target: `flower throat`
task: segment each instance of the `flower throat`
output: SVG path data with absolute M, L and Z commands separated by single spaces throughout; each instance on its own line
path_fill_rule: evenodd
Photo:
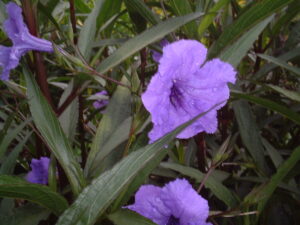
M 165 225 L 180 225 L 179 219 L 174 217 L 172 214 L 168 220 L 167 224 Z

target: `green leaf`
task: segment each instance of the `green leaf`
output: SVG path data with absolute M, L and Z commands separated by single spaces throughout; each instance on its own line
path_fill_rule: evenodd
M 26 204 L 25 206 L 17 207 L 19 208 L 14 208 L 10 214 L 2 215 L 0 215 L 0 218 L 1 224 L 10 225 L 38 225 L 41 220 L 46 220 L 50 213 L 47 209 L 31 204 Z
M 270 157 L 275 167 L 278 168 L 279 165 L 284 161 L 279 152 L 279 151 L 274 148 L 266 139 L 262 138 L 262 142 Z
M 68 207 L 68 203 L 63 197 L 46 186 L 35 184 L 29 183 L 22 178 L 5 175 L 0 175 L 0 197 L 17 198 L 21 198 L 38 204 L 50 210 L 57 215 L 59 215 Z
M 159 17 L 151 11 L 148 7 L 143 1 L 139 0 L 124 0 L 125 3 L 127 7 L 132 9 L 133 10 L 137 12 L 139 12 L 142 17 L 153 25 L 155 25 L 159 23 L 161 21 Z
M 166 155 L 167 151 L 166 147 L 175 137 L 175 136 L 200 117 L 208 112 L 205 112 L 191 120 L 180 126 L 157 141 L 138 150 L 125 157 L 110 170 L 105 172 L 98 177 L 94 179 L 90 185 L 84 189 L 77 199 L 69 209 L 65 211 L 63 215 L 59 219 L 56 225 L 93 225 L 97 220 L 106 210 L 110 205 L 118 196 L 122 192 L 126 186 L 130 184 L 135 177 L 138 176 L 139 172 L 150 164 L 153 164 L 156 158 Z
M 192 8 L 189 1 L 187 0 L 171 0 L 170 3 L 171 6 L 173 10 L 177 16 L 182 16 L 193 12 Z M 183 26 L 183 31 L 184 31 L 186 36 L 190 38 L 197 39 L 197 25 L 195 21 L 193 21 Z
M 121 207 L 126 204 L 132 195 L 145 181 L 149 176 L 149 175 L 161 161 L 164 158 L 165 154 L 161 154 L 154 159 L 153 158 L 152 163 L 150 163 L 141 170 L 139 172 L 138 176 L 136 176 L 128 186 L 128 187 L 123 188 L 125 189 L 116 200 L 111 208 L 112 210 L 113 211 L 120 208 Z
M 204 13 L 195 13 L 180 17 L 172 18 L 160 23 L 157 25 L 147 30 L 126 42 L 118 49 L 111 55 L 103 61 L 100 64 L 97 68 L 98 73 L 104 73 L 120 63 L 128 57 L 145 47 L 149 44 L 153 42 L 158 41 L 166 35 L 183 25 L 201 16 Z
M 235 67 L 237 67 L 240 62 L 247 53 L 249 49 L 253 46 L 254 41 L 258 38 L 259 35 L 271 21 L 271 20 L 275 17 L 271 16 L 256 25 L 244 34 L 239 38 L 231 45 L 226 48 L 219 56 L 222 60 L 227 62 L 234 66 Z
M 300 10 L 300 1 L 298 0 L 294 0 L 289 6 L 285 13 L 283 13 L 282 17 L 277 21 L 272 30 L 272 33 L 273 37 L 277 36 L 280 31 L 283 28 L 281 27 L 287 28 L 288 23 L 291 22 L 294 17 L 297 16 Z
M 129 225 L 127 224 L 134 225 L 155 225 L 157 224 L 148 219 L 133 211 L 124 209 L 121 209 L 108 216 L 109 219 L 116 225 Z
M 131 125 L 131 94 L 129 89 L 118 85 L 117 89 L 110 100 L 102 119 L 98 126 L 95 136 L 93 140 L 91 150 L 88 156 L 85 169 L 85 175 L 89 178 L 99 174 L 99 170 L 102 160 L 116 147 L 128 138 Z M 128 85 L 128 82 L 124 76 L 121 82 Z
M 74 6 L 75 5 L 76 12 L 85 13 L 89 13 L 91 11 L 88 5 L 87 6 L 87 2 L 83 0 L 75 0 Z
M 300 76 L 300 69 L 294 66 L 289 65 L 289 64 L 282 60 L 275 58 L 271 56 L 260 54 L 256 54 L 260 57 L 273 63 L 290 71 L 296 75 L 298 76 L 296 77 Z
M 300 102 L 300 96 L 299 92 L 289 90 L 273 85 L 269 84 L 271 85 L 267 85 L 267 87 L 269 87 L 274 90 L 290 99 L 295 101 Z
M 289 158 L 285 161 L 283 163 L 277 170 L 276 174 L 273 175 L 270 180 L 263 188 L 258 194 L 255 199 L 258 204 L 258 212 L 262 212 L 266 204 L 270 197 L 276 189 L 277 188 L 279 184 L 294 167 L 296 164 L 300 159 L 300 147 L 297 147 L 292 153 Z
M 63 130 L 66 135 L 71 144 L 73 142 L 75 135 L 76 129 L 78 122 L 79 110 L 78 101 L 78 97 L 76 97 L 69 105 L 59 117 L 59 121 Z M 74 81 L 72 80 L 64 91 L 60 99 L 59 104 L 59 108 L 71 93 L 74 87 Z
M 1 0 L 0 3 L 0 22 L 1 26 L 2 24 L 6 18 L 5 19 L 6 15 L 5 5 Z
M 201 21 L 198 27 L 198 32 L 199 36 L 202 36 L 205 31 L 212 23 L 219 10 L 223 7 L 227 5 L 230 1 L 231 0 L 219 0 L 206 14 Z
M 227 206 L 232 207 L 233 207 L 237 204 L 237 200 L 230 191 L 230 190 L 212 176 L 209 176 L 205 182 L 204 186 L 212 191 L 213 194 L 219 199 L 224 202 Z M 164 168 L 171 169 L 180 173 L 183 175 L 188 176 L 197 180 L 198 183 L 202 182 L 205 176 L 205 174 L 204 174 L 198 170 L 190 167 L 183 166 L 179 164 L 171 163 L 166 163 L 164 162 L 159 165 Z
M 229 26 L 224 29 L 224 31 L 218 39 L 209 50 L 208 58 L 213 58 L 220 54 L 225 48 L 233 43 L 246 32 L 259 23 L 292 1 L 293 0 L 265 0 L 259 2 L 240 15 L 238 19 L 233 23 Z
M 0 159 L 4 155 L 8 147 L 13 140 L 17 138 L 20 133 L 24 128 L 27 124 L 31 122 L 32 118 L 28 118 L 30 119 L 27 119 L 23 122 L 15 127 L 14 127 L 13 131 L 7 133 L 5 136 L 1 137 L 2 140 L 0 144 Z
M 98 32 L 98 29 L 108 21 L 115 15 L 119 12 L 121 8 L 122 0 L 112 0 L 114 1 L 109 0 L 105 0 L 105 2 L 101 8 L 97 19 L 97 25 L 96 29 Z M 113 23 L 111 23 L 110 26 L 107 26 L 111 29 L 107 29 L 107 27 L 106 26 L 105 32 L 108 36 L 109 35 L 113 26 Z M 91 28 L 94 29 L 96 28 Z
M 271 63 L 264 65 L 253 77 L 253 79 L 257 79 L 264 75 L 265 75 L 269 74 L 267 73 L 279 66 L 276 64 Z M 284 61 L 286 61 L 290 60 L 300 55 L 300 48 L 298 47 L 299 48 L 295 48 L 288 52 L 283 54 L 282 55 L 277 58 Z
M 66 174 L 70 182 L 73 193 L 76 195 L 79 193 L 85 184 L 85 182 L 82 171 L 79 164 L 76 160 L 74 153 L 60 125 L 58 120 L 53 111 L 39 89 L 35 81 L 29 72 L 25 68 L 24 70 L 27 86 L 27 94 L 29 103 L 29 107 L 34 121 L 36 126 L 40 132 L 49 147 L 54 154 L 57 159 L 60 163 Z
M 0 174 L 9 174 L 13 173 L 13 170 L 15 166 L 16 162 L 20 152 L 23 150 L 24 146 L 28 139 L 32 134 L 32 132 L 29 132 L 12 150 L 8 156 L 4 159 L 0 169 Z
M 250 106 L 246 101 L 237 101 L 233 102 L 233 107 L 237 122 L 239 127 L 239 131 L 243 142 L 249 152 L 256 163 L 256 164 L 258 168 L 261 172 L 266 172 L 266 164 L 264 160 L 264 150 L 261 138 L 258 127 L 257 127 L 255 119 Z
M 296 112 L 292 110 L 287 107 L 270 100 L 259 97 L 253 96 L 246 94 L 238 92 L 231 92 L 232 96 L 242 99 L 244 99 L 257 104 L 274 111 L 279 113 L 282 115 L 298 124 L 300 124 L 300 115 Z
M 87 61 L 89 61 L 90 56 L 92 48 L 92 44 L 94 41 L 95 36 L 96 32 L 97 20 L 99 14 L 104 4 L 107 0 L 97 0 L 91 13 L 90 13 L 85 21 L 83 26 L 80 32 L 78 40 L 78 46 L 81 53 L 86 60 Z

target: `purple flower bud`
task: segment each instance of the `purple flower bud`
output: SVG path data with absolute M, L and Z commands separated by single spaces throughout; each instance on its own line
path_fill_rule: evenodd
M 203 64 L 205 62 L 207 50 L 200 42 L 193 40 L 182 40 L 166 45 L 163 49 L 163 55 L 159 62 L 158 72 L 152 78 L 148 86 L 146 91 L 142 96 L 142 102 L 151 115 L 153 124 L 153 129 L 149 134 L 150 144 L 182 124 L 190 120 L 201 113 L 207 111 L 217 104 L 223 102 L 212 110 L 200 118 L 190 126 L 180 133 L 176 138 L 189 138 L 203 131 L 210 133 L 214 133 L 217 128 L 217 110 L 225 105 L 230 93 L 227 84 L 229 82 L 234 83 L 236 73 L 233 67 L 229 64 L 218 59 L 214 59 Z
M 4 29 L 8 36 L 13 42 L 13 47 L 8 47 L 0 46 L 0 65 L 2 72 L 0 69 L 0 80 L 9 80 L 9 74 L 10 70 L 16 68 L 19 63 L 20 58 L 27 52 L 32 50 L 49 52 L 53 51 L 52 43 L 46 40 L 38 38 L 30 34 L 28 29 L 26 25 L 23 20 L 21 8 L 14 3 L 11 2 L 6 5 L 6 10 L 9 16 L 7 20 L 4 23 Z
M 102 99 L 105 97 L 107 97 L 108 94 L 107 91 L 103 90 L 104 91 L 101 91 L 95 94 L 95 95 L 99 97 L 100 99 L 93 102 L 93 105 L 95 109 L 99 109 L 102 108 L 108 104 L 110 102 L 106 99 Z
M 26 179 L 28 181 L 32 183 L 42 184 L 46 185 L 48 182 L 48 172 L 50 160 L 48 157 L 42 157 L 39 159 L 32 159 L 31 163 L 30 165 L 32 170 L 27 174 Z
M 138 213 L 151 220 L 159 225 L 212 225 L 206 222 L 209 212 L 208 202 L 197 193 L 188 182 L 186 179 L 177 179 L 167 184 L 163 188 L 151 185 L 142 185 L 135 195 L 135 204 L 125 207 Z

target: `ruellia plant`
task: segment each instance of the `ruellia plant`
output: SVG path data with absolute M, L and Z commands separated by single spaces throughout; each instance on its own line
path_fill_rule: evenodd
M 300 56 L 300 0 L 127 0 L 2 0 L 0 7 L 0 224 L 7 225 L 233 225 L 299 225 L 300 205 L 300 126 L 299 62 Z

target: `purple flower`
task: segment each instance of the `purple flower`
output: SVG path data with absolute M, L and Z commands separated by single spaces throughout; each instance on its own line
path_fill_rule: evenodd
M 45 186 L 48 182 L 48 171 L 50 160 L 48 157 L 42 157 L 39 159 L 32 159 L 31 163 L 30 165 L 32 170 L 27 174 L 26 179 L 28 181 L 32 183 L 43 184 L 45 184 Z
M 206 222 L 209 212 L 208 202 L 197 193 L 188 182 L 186 179 L 177 179 L 176 180 L 167 184 L 163 188 L 151 185 L 142 185 L 135 195 L 135 204 L 126 207 L 136 212 L 151 220 L 159 225 L 212 225 Z
M 99 96 L 99 100 L 94 101 L 93 104 L 93 105 L 95 109 L 99 109 L 107 105 L 109 101 L 107 99 L 103 99 L 108 95 L 107 91 L 103 90 L 104 91 L 101 91 L 95 94 L 98 98 Z
M 161 53 L 154 50 L 150 51 L 152 52 L 152 56 L 153 60 L 157 62 L 157 64 L 160 60 L 162 56 L 162 55 Z M 162 41 L 161 39 L 160 46 L 163 47 L 164 47 L 169 44 L 168 40 L 164 39 Z
M 234 83 L 236 73 L 231 65 L 218 59 L 205 62 L 207 50 L 204 45 L 194 40 L 181 40 L 168 45 L 163 48 L 163 55 L 159 62 L 158 72 L 152 78 L 145 93 L 142 96 L 142 102 L 152 116 L 153 128 L 149 134 L 150 142 L 153 142 L 182 124 L 190 120 L 201 113 L 207 111 L 217 104 L 227 100 L 229 97 L 229 89 L 227 85 L 228 82 Z M 217 128 L 217 110 L 227 103 L 224 102 L 200 118 L 190 126 L 180 133 L 176 138 L 189 138 L 200 132 L 205 131 L 209 133 L 214 133 Z
M 21 8 L 14 3 L 11 2 L 6 5 L 6 10 L 9 16 L 8 18 L 4 23 L 4 29 L 8 36 L 13 42 L 13 46 L 9 47 L 0 46 L 0 65 L 2 72 L 0 69 L 0 80 L 8 80 L 9 76 L 10 70 L 15 68 L 18 66 L 20 58 L 27 52 L 33 50 L 40 51 L 53 52 L 52 43 L 46 40 L 38 38 L 30 34 L 28 29 L 23 20 Z

